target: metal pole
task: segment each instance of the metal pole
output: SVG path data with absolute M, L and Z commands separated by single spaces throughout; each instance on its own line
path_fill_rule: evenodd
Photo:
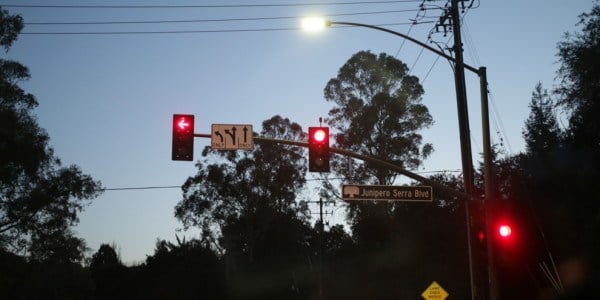
M 454 45 L 453 49 L 455 61 L 454 69 L 457 105 L 461 151 L 463 179 L 465 190 L 471 199 L 466 204 L 468 213 L 473 212 L 467 208 L 475 201 L 474 196 L 474 185 L 472 155 L 470 139 L 470 135 L 465 77 L 464 69 L 465 69 L 463 54 L 460 20 L 458 5 L 459 0 L 452 0 L 450 10 L 453 29 Z M 471 293 L 471 299 L 479 299 L 485 284 L 488 281 L 482 279 L 482 274 L 478 274 L 474 272 L 475 269 L 473 260 L 472 245 L 474 239 L 473 235 L 469 234 L 467 241 L 468 252 L 470 265 Z M 466 220 L 468 229 L 467 232 L 471 233 L 471 219 L 469 214 Z
M 480 67 L 478 72 L 480 79 L 481 103 L 482 128 L 483 142 L 483 160 L 484 188 L 485 194 L 484 203 L 485 225 L 484 227 L 487 246 L 487 262 L 489 293 L 489 299 L 494 300 L 498 299 L 498 288 L 496 278 L 494 260 L 494 250 L 491 244 L 491 238 L 490 234 L 493 232 L 489 220 L 492 220 L 492 213 L 491 209 L 494 200 L 492 160 L 489 118 L 487 76 L 486 67 Z
M 319 264 L 320 268 L 319 277 L 319 299 L 323 299 L 323 244 L 324 225 L 323 216 L 323 200 L 320 196 L 319 203 L 320 224 L 319 229 Z
M 463 174 L 463 179 L 466 191 L 468 195 L 473 196 L 473 190 L 474 186 L 473 173 L 472 156 L 470 140 L 470 133 L 468 116 L 468 112 L 464 66 L 463 52 L 460 27 L 460 19 L 458 11 L 458 0 L 452 0 L 451 13 L 452 17 L 454 41 L 455 65 L 455 80 L 459 128 Z

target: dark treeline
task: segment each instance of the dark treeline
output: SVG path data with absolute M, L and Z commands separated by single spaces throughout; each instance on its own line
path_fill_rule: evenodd
M 30 77 L 27 68 L 17 62 L 0 60 L 0 299 L 417 299 L 434 280 L 456 300 L 471 297 L 467 232 L 476 233 L 477 227 L 467 228 L 466 220 L 470 218 L 472 226 L 481 226 L 480 202 L 474 200 L 469 218 L 464 203 L 435 192 L 433 203 L 369 202 L 340 204 L 338 183 L 322 176 L 319 184 L 308 184 L 306 150 L 292 145 L 259 144 L 251 151 L 214 151 L 206 147 L 197 163 L 197 172 L 182 185 L 182 198 L 173 210 L 184 228 L 199 228 L 200 236 L 194 240 L 157 241 L 154 252 L 141 264 L 126 267 L 113 246 L 104 243 L 87 259 L 85 240 L 75 237 L 71 229 L 85 203 L 102 191 L 100 184 L 74 166 L 63 167 L 47 143 L 49 139 L 31 112 L 38 102 L 17 85 Z M 489 240 L 495 254 L 490 258 L 499 299 L 593 299 L 600 282 L 600 201 L 600 117 L 600 6 L 596 3 L 590 12 L 580 16 L 581 31 L 566 36 L 558 45 L 559 71 L 557 88 L 548 92 L 541 83 L 535 86 L 530 100 L 530 114 L 522 129 L 527 148 L 520 154 L 503 154 L 501 145 L 494 146 L 494 201 L 487 204 L 492 222 L 505 218 L 512 222 L 515 235 L 510 245 L 495 239 L 492 231 L 471 246 L 476 265 L 483 264 Z M 337 147 L 384 159 L 410 170 L 417 169 L 433 150 L 433 145 L 424 142 L 419 131 L 432 125 L 434 121 L 421 101 L 424 90 L 405 64 L 391 56 L 361 51 L 351 57 L 325 87 L 324 96 L 332 105 L 328 120 Z M 376 165 L 336 156 L 331 158 L 331 173 L 345 182 L 388 185 L 396 182 L 397 174 Z M 307 140 L 303 127 L 277 114 L 263 123 L 259 136 L 296 141 Z M 348 226 L 314 223 L 305 195 L 344 207 Z M 8 50 L 22 28 L 23 19 L 0 9 L 0 45 Z M 431 178 L 457 190 L 462 189 L 461 178 L 450 174 L 439 174 Z M 476 199 L 482 198 L 483 178 L 478 170 Z

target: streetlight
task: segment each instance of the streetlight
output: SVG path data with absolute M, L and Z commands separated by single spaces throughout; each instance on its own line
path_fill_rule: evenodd
M 363 27 L 389 33 L 410 41 L 454 63 L 455 79 L 459 125 L 463 179 L 466 191 L 473 202 L 474 184 L 473 176 L 472 155 L 469 134 L 470 134 L 468 116 L 464 68 L 476 74 L 480 79 L 483 148 L 484 186 L 485 194 L 485 201 L 489 205 L 485 205 L 485 219 L 490 219 L 489 203 L 492 199 L 493 182 L 492 184 L 491 149 L 487 85 L 487 73 L 485 67 L 475 68 L 464 63 L 462 55 L 462 43 L 460 35 L 460 22 L 457 1 L 453 0 L 451 9 L 455 47 L 455 57 L 450 56 L 445 53 L 409 36 L 386 28 L 360 23 L 332 21 L 314 17 L 304 19 L 301 26 L 307 30 L 314 31 L 321 30 L 332 25 L 337 25 Z M 493 249 L 488 245 L 488 283 L 490 287 L 489 294 L 491 299 L 496 299 L 496 286 L 493 277 Z M 471 234 L 469 218 L 469 204 L 466 202 L 468 233 L 469 233 L 468 242 L 471 277 L 472 298 L 475 297 L 471 248 Z M 490 232 L 490 225 L 486 223 L 484 230 Z

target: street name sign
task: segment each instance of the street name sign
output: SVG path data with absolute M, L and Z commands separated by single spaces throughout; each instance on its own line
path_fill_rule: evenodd
M 398 201 L 417 202 L 432 202 L 432 186 L 398 186 L 376 185 L 343 184 L 342 187 L 342 197 L 345 201 L 364 200 Z
M 218 150 L 253 150 L 253 132 L 252 125 L 248 124 L 211 124 L 211 148 Z
M 429 286 L 421 295 L 425 300 L 442 300 L 446 299 L 449 295 L 447 291 L 446 291 L 435 281 L 433 281 Z

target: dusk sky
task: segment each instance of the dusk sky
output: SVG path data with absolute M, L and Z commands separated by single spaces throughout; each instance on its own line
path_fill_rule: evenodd
M 435 152 L 417 172 L 426 175 L 445 170 L 461 170 L 459 138 L 453 72 L 449 63 L 436 55 L 394 35 L 359 27 L 333 27 L 320 32 L 307 32 L 300 29 L 302 16 L 324 16 L 333 21 L 354 22 L 382 26 L 443 48 L 452 46 L 451 33 L 435 32 L 435 24 L 446 1 L 425 1 L 425 11 L 419 10 L 421 0 L 387 1 L 193 1 L 0 1 L 0 6 L 23 16 L 26 26 L 16 43 L 3 57 L 19 61 L 30 69 L 32 78 L 21 85 L 41 103 L 35 111 L 40 124 L 49 134 L 55 153 L 65 165 L 75 164 L 101 182 L 107 190 L 80 214 L 81 223 L 74 230 L 85 239 L 93 254 L 102 243 L 117 244 L 124 263 L 139 263 L 152 254 L 157 238 L 175 241 L 175 234 L 195 237 L 195 232 L 177 233 L 181 225 L 174 217 L 174 206 L 183 196 L 178 186 L 197 172 L 193 162 L 171 161 L 171 118 L 174 113 L 194 114 L 196 118 L 195 133 L 209 133 L 211 124 L 252 124 L 259 133 L 262 121 L 280 115 L 300 124 L 304 130 L 318 124 L 319 117 L 326 117 L 332 105 L 324 100 L 323 89 L 328 81 L 353 54 L 362 50 L 393 55 L 408 65 L 412 75 L 419 77 L 425 90 L 423 100 L 436 124 L 422 132 L 425 142 L 434 144 Z M 566 32 L 577 32 L 578 15 L 590 10 L 594 1 L 576 0 L 487 1 L 480 0 L 464 13 L 462 31 L 466 63 L 474 67 L 487 66 L 490 96 L 491 137 L 508 155 L 523 151 L 522 127 L 528 115 L 532 91 L 539 81 L 548 91 L 554 87 L 558 62 L 556 46 Z M 473 157 L 476 165 L 482 150 L 480 95 L 478 77 L 467 70 L 467 88 Z M 211 142 L 205 138 L 195 138 L 195 159 L 201 158 L 201 150 Z M 307 188 L 299 198 L 316 200 L 317 190 Z M 136 187 L 166 187 L 158 189 L 118 190 Z

